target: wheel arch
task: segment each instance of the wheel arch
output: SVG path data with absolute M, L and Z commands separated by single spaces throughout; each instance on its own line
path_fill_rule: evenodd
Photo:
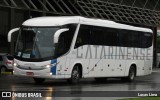
M 133 66 L 134 67 L 136 72 L 135 71 L 135 76 L 137 76 L 137 65 L 134 63 L 131 64 L 129 69 Z
M 83 76 L 83 70 L 82 63 L 78 62 L 76 63 L 74 63 L 74 64 L 71 71 L 72 73 L 73 68 L 76 66 L 78 66 L 78 68 L 80 71 L 80 78 L 84 77 Z
M 138 72 L 138 70 L 137 72 L 138 67 L 136 63 L 137 62 L 128 62 L 130 63 L 126 63 L 125 72 L 124 76 L 128 76 L 130 68 L 132 67 L 130 66 L 134 66 L 136 70 L 136 77 Z
M 4 67 L 7 68 L 5 65 L 1 65 L 0 68 Z
M 0 72 L 1 74 L 1 69 L 4 68 L 5 68 L 5 71 L 8 71 L 7 67 L 5 65 L 1 65 L 0 68 Z

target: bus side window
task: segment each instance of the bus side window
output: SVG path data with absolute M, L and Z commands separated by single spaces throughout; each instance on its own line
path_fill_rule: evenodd
M 76 39 L 75 47 L 73 48 L 77 48 L 81 46 L 89 44 L 90 32 L 91 27 L 87 25 L 81 25 L 78 33 L 77 40 Z
M 118 31 L 120 32 L 118 36 L 119 38 L 119 46 L 122 47 L 132 47 L 133 43 L 132 45 L 133 38 L 132 37 L 132 33 L 129 31 L 122 29 Z
M 60 55 L 61 55 L 66 52 L 65 48 L 66 50 L 65 40 L 65 36 L 66 38 L 65 33 L 62 33 L 59 38 L 58 46 L 57 51 L 58 49 L 57 53 Z
M 142 41 L 142 46 L 146 48 L 153 46 L 152 45 L 152 34 L 150 33 L 143 33 L 143 40 L 145 41 Z
M 107 46 L 117 46 L 117 36 L 118 32 L 117 29 L 108 28 L 104 28 L 104 33 L 103 31 L 104 35 L 103 37 L 104 39 L 104 45 Z
M 58 56 L 60 56 L 68 52 L 71 46 L 72 41 L 75 31 L 77 27 L 77 25 L 75 24 L 69 24 L 62 27 L 65 28 L 69 28 L 69 31 L 64 32 L 60 35 L 58 43 L 57 52 Z
M 103 32 L 104 28 L 96 26 L 93 26 L 91 33 L 91 37 L 90 44 L 93 45 L 103 45 L 104 43 L 104 30 Z

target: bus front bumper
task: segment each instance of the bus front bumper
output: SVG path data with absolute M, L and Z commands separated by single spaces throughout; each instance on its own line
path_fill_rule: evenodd
M 13 75 L 20 76 L 30 77 L 43 78 L 53 78 L 51 79 L 56 78 L 56 75 L 53 75 L 49 68 L 48 69 L 40 70 L 23 70 L 16 67 L 14 67 L 13 74 Z

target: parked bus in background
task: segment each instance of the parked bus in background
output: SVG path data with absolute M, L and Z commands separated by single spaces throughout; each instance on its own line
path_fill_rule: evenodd
M 97 19 L 86 18 L 78 16 L 65 16 L 59 17 L 42 17 L 30 19 L 24 22 L 21 27 L 11 30 L 8 35 L 8 41 L 11 42 L 11 36 L 15 31 L 19 31 L 14 56 L 14 75 L 23 76 L 33 77 L 36 83 L 42 83 L 45 79 L 49 78 L 56 79 L 66 79 L 72 83 L 78 83 L 81 78 L 94 78 L 97 80 L 104 80 L 108 77 L 119 77 L 124 80 L 133 81 L 136 76 L 141 76 L 150 74 L 152 71 L 153 49 L 152 37 L 152 30 L 145 28 L 136 27 L 128 25 L 117 23 L 112 21 Z

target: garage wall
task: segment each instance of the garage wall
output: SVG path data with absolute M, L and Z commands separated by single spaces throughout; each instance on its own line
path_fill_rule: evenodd
M 7 11 L 10 9 L 0 8 L 0 53 L 3 53 L 8 51 L 9 50 L 8 46 L 9 46 L 7 42 L 7 36 L 6 38 L 7 34 L 9 28 L 9 24 L 8 20 L 9 16 L 9 12 Z

